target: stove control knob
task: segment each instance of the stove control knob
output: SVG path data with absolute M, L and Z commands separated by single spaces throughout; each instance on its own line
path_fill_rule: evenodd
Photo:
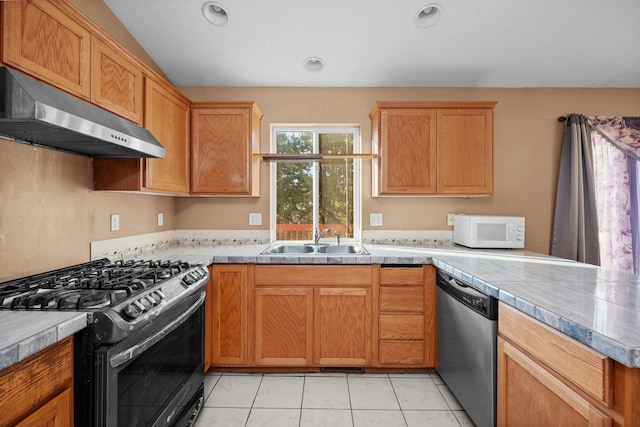
M 142 312 L 135 304 L 128 304 L 124 309 L 124 314 L 128 317 L 132 319 L 137 319 L 135 318 L 139 317 Z
M 182 282 L 185 286 L 189 286 L 195 283 L 198 279 L 193 273 L 194 272 L 189 272 L 182 278 Z
M 154 292 L 160 300 L 165 299 L 166 297 L 166 295 L 161 291 L 163 290 L 159 289 Z
M 144 297 L 145 302 L 149 303 L 151 306 L 155 306 L 156 305 L 156 301 L 155 300 L 151 294 L 149 294 Z

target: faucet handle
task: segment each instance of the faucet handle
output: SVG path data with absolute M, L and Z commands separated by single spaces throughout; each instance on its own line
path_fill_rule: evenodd
M 334 235 L 336 237 L 337 241 L 337 245 L 340 245 L 340 234 L 337 230 L 336 232 L 335 230 Z

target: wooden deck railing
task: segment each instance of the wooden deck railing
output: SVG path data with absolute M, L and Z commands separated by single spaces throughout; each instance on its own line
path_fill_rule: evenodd
M 314 239 L 313 224 L 277 224 L 276 229 L 276 240 L 307 240 L 311 241 Z M 332 230 L 324 237 L 332 238 L 335 231 L 339 232 L 341 237 L 349 237 L 353 236 L 353 226 L 349 226 L 349 233 L 346 233 L 346 226 L 343 224 L 324 224 L 319 227 L 321 231 L 326 228 L 330 228 Z

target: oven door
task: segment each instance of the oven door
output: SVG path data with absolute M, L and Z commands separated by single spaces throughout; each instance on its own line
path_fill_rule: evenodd
M 203 344 L 204 334 L 204 292 L 189 306 L 169 311 L 139 332 L 112 346 L 101 346 L 96 353 L 96 400 L 95 425 L 100 427 L 169 426 L 189 424 L 188 419 L 194 420 L 203 402 L 204 358 Z

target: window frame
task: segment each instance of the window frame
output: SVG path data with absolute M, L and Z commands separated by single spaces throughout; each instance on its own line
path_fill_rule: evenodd
M 282 131 L 298 132 L 311 131 L 314 135 L 314 154 L 319 154 L 319 134 L 333 134 L 348 133 L 353 134 L 353 154 L 361 154 L 361 138 L 360 125 L 354 124 L 271 124 L 270 139 L 270 150 L 271 154 L 277 154 L 277 142 L 276 133 Z M 362 188 L 361 159 L 353 158 L 353 238 L 340 237 L 340 242 L 360 242 L 362 226 Z M 277 187 L 276 183 L 277 175 L 277 161 L 273 161 L 270 166 L 270 241 L 282 243 L 300 243 L 302 240 L 276 240 L 277 216 Z M 317 160 L 314 164 L 313 200 L 314 207 L 313 218 L 313 229 L 318 228 L 318 209 L 319 185 Z M 336 242 L 337 238 L 331 233 L 322 238 L 322 242 Z M 301 161 L 302 164 L 310 161 Z

